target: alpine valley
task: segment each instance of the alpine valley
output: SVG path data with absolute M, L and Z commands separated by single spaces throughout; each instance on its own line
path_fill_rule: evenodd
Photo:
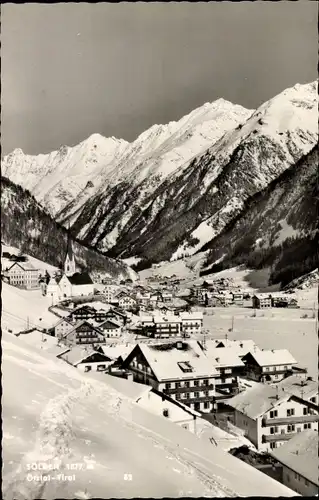
M 221 99 L 204 105 L 177 121 L 164 125 L 155 125 L 143 133 L 132 143 L 95 134 L 75 147 L 62 146 L 57 152 L 35 156 L 25 155 L 19 148 L 2 159 L 2 175 L 14 183 L 4 187 L 12 191 L 15 184 L 28 191 L 59 225 L 70 228 L 72 234 L 81 244 L 111 258 L 128 259 L 139 270 L 160 262 L 184 258 L 202 252 L 202 273 L 246 263 L 255 268 L 271 267 L 271 281 L 283 284 L 318 267 L 316 206 L 314 201 L 318 196 L 317 171 L 318 119 L 318 81 L 303 85 L 297 84 L 264 103 L 257 110 L 249 110 Z M 2 211 L 7 214 L 11 205 L 2 201 Z

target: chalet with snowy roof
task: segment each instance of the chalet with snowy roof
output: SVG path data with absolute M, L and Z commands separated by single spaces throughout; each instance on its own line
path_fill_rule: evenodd
M 246 377 L 259 382 L 277 382 L 292 374 L 293 366 L 297 365 L 297 362 L 287 349 L 267 350 L 256 349 L 242 357 L 242 360 L 245 364 L 245 375 Z
M 8 278 L 10 285 L 20 288 L 29 289 L 36 289 L 40 287 L 39 281 L 39 277 L 40 271 L 33 266 L 27 262 L 14 262 L 6 271 L 6 277 Z
M 117 323 L 113 320 L 109 319 L 106 319 L 105 321 L 100 324 L 99 323 L 99 328 L 103 333 L 106 339 L 107 338 L 117 338 L 121 336 L 122 330 L 122 326 Z
M 64 274 L 60 277 L 52 277 L 48 285 L 47 295 L 52 297 L 52 302 L 56 303 L 68 297 L 85 296 L 94 294 L 94 285 L 91 278 L 87 272 L 77 272 L 76 269 L 75 257 L 72 248 L 72 241 L 68 238 L 66 255 L 64 265 Z
M 72 317 L 66 317 L 62 318 L 57 322 L 53 328 L 54 336 L 60 339 L 63 338 L 66 333 L 72 329 L 73 329 L 76 323 L 76 320 L 72 319 Z
M 239 388 L 238 377 L 243 373 L 245 366 L 243 362 L 234 349 L 230 348 L 222 348 L 216 347 L 214 341 L 207 341 L 203 342 L 197 342 L 202 349 L 204 354 L 218 374 L 215 380 L 217 395 L 221 400 L 224 397 L 229 397 L 234 394 L 238 393 L 238 386 Z
M 252 302 L 253 308 L 258 309 L 271 308 L 272 306 L 272 298 L 271 294 L 263 293 L 265 294 L 260 293 L 262 294 L 255 294 L 252 298 Z
M 181 312 L 179 316 L 181 320 L 181 325 L 182 333 L 186 335 L 190 335 L 198 333 L 201 333 L 203 325 L 203 313 L 201 312 Z
M 279 384 L 275 386 L 273 385 L 257 384 L 253 387 L 242 392 L 227 401 L 227 405 L 234 410 L 234 414 L 233 421 L 236 426 L 245 431 L 245 436 L 255 445 L 258 450 L 267 451 L 274 449 L 283 444 L 298 433 L 309 428 L 318 430 L 319 406 L 301 397 L 301 393 L 299 387 L 295 392 L 287 391 Z
M 125 292 L 120 292 L 117 296 L 119 307 L 123 309 L 124 310 L 129 310 L 133 309 L 137 306 L 137 302 L 135 298 L 131 295 Z
M 282 476 L 282 480 L 283 484 L 292 489 L 297 493 L 303 496 L 310 497 L 318 496 L 319 485 L 318 474 L 319 465 L 318 446 L 319 448 L 318 432 L 310 429 L 299 433 L 288 441 L 278 448 L 273 450 L 271 454 L 283 467 Z
M 201 414 L 185 405 L 179 400 L 172 398 L 166 394 L 156 390 L 150 386 L 139 384 L 133 381 L 122 378 L 106 375 L 108 385 L 136 403 L 141 407 L 156 415 L 160 416 L 175 423 L 175 424 L 196 434 L 198 433 L 198 427 L 202 428 L 205 424 L 205 421 L 201 419 Z
M 92 303 L 92 305 L 85 304 L 78 307 L 71 312 L 70 311 L 69 318 L 77 321 L 87 319 L 92 319 L 102 322 L 107 318 L 107 314 L 110 309 L 109 307 L 103 308 L 105 307 L 98 307 Z
M 167 344 L 155 345 L 150 345 L 138 344 L 128 356 L 123 363 L 122 367 L 127 370 L 133 372 L 133 379 L 137 382 L 144 383 L 153 387 L 157 390 L 166 393 L 171 397 L 198 411 L 208 412 L 212 409 L 215 396 L 215 379 L 217 372 L 206 358 L 196 342 L 186 342 L 178 341 Z
M 97 351 L 91 347 L 87 348 L 77 345 L 75 345 L 70 349 L 60 355 L 59 358 L 65 361 L 69 364 L 85 372 L 94 371 L 106 371 L 107 369 L 113 362 L 109 357 L 102 352 Z
M 90 324 L 89 320 L 83 320 L 74 325 L 72 329 L 68 330 L 60 339 L 60 341 L 67 345 L 96 345 L 105 343 L 105 338 L 103 334 L 99 328 Z

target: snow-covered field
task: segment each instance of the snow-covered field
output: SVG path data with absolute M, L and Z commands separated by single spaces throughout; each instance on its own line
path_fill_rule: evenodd
M 29 263 L 37 269 L 39 269 L 43 274 L 46 270 L 50 273 L 51 273 L 55 271 L 59 269 L 58 268 L 44 262 L 28 255 L 27 254 L 28 259 L 28 263 Z M 19 255 L 20 251 L 20 250 L 15 247 L 8 246 L 6 245 L 2 245 L 1 247 L 1 251 L 4 252 L 9 252 L 10 254 Z M 10 267 L 13 263 L 13 262 L 8 259 L 1 256 L 1 262 L 2 268 Z
M 9 328 L 15 333 L 28 328 L 39 327 L 47 328 L 53 326 L 58 320 L 57 316 L 48 311 L 48 307 L 51 306 L 51 299 L 48 297 L 42 296 L 41 290 L 35 290 L 31 291 L 27 290 L 22 290 L 3 282 L 2 285 L 2 292 L 1 296 L 2 300 L 2 327 Z
M 318 342 L 316 320 L 312 318 L 312 311 L 302 311 L 301 309 L 273 309 L 262 311 L 258 310 L 253 318 L 254 310 L 246 308 L 235 308 L 213 308 L 213 315 L 204 314 L 204 328 L 209 330 L 214 338 L 222 338 L 227 334 L 229 339 L 236 339 L 240 340 L 249 339 L 253 340 L 260 348 L 269 349 L 288 349 L 302 367 L 308 367 L 309 375 L 317 378 L 318 372 Z M 234 316 L 234 331 L 229 331 L 232 327 L 232 316 Z M 308 313 L 309 318 L 300 318 L 306 312 Z
M 31 500 L 38 498 L 106 498 L 206 496 L 220 497 L 257 495 L 262 491 L 264 496 L 294 496 L 293 492 L 265 475 L 163 418 L 155 416 L 132 403 L 109 386 L 102 374 L 85 375 L 61 361 L 51 358 L 49 354 L 27 345 L 20 339 L 5 332 L 2 338 L 3 357 L 2 362 L 3 387 L 2 406 L 3 430 L 3 484 L 2 491 L 4 499 Z

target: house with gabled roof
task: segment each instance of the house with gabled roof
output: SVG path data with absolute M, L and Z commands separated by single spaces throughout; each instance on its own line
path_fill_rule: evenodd
M 40 288 L 39 279 L 40 271 L 28 262 L 14 262 L 6 271 L 6 276 L 8 277 L 10 285 L 15 286 L 19 288 L 32 289 Z
M 113 362 L 109 357 L 102 352 L 96 350 L 90 347 L 87 348 L 79 345 L 75 345 L 65 352 L 61 353 L 59 357 L 61 359 L 84 372 L 95 371 L 106 371 L 107 369 Z
M 120 324 L 115 321 L 110 319 L 106 319 L 106 320 L 99 324 L 99 328 L 103 333 L 106 338 L 109 338 L 120 337 L 122 332 L 122 328 Z
M 91 346 L 105 343 L 105 338 L 101 330 L 95 326 L 91 325 L 88 319 L 78 322 L 68 331 L 60 338 L 60 341 L 67 345 L 91 345 Z
M 175 342 L 156 345 L 150 345 L 138 344 L 123 362 L 123 368 L 133 373 L 133 380 L 150 385 L 156 389 L 183 403 L 197 411 L 202 411 L 209 412 L 213 406 L 215 395 L 215 379 L 218 373 L 204 355 L 196 342 L 175 341 Z
M 242 360 L 245 364 L 245 375 L 246 377 L 259 382 L 278 382 L 287 376 L 292 374 L 292 370 L 293 366 L 297 365 L 297 361 L 295 359 L 287 349 L 274 349 L 270 350 L 256 349 L 242 357 Z
M 296 435 L 277 449 L 272 450 L 271 455 L 283 466 L 282 477 L 282 483 L 286 486 L 292 489 L 297 493 L 303 496 L 311 497 L 318 496 L 319 485 L 318 474 L 319 465 L 318 444 L 318 432 L 313 430 L 306 430 Z
M 245 436 L 261 451 L 269 451 L 281 445 L 298 433 L 309 428 L 318 430 L 319 408 L 317 404 L 302 398 L 300 389 L 298 387 L 294 392 L 285 390 L 280 383 L 276 385 L 259 384 L 238 394 L 232 398 L 227 400 L 227 406 L 233 410 L 234 414 L 233 418 L 234 424 L 245 432 Z

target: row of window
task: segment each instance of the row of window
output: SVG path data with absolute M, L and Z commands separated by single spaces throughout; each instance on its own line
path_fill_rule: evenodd
M 104 371 L 106 369 L 106 365 L 102 364 L 97 366 L 97 371 Z M 85 366 L 85 372 L 87 372 L 91 371 L 92 367 L 90 366 Z
M 200 393 L 199 391 L 195 391 L 194 394 L 195 395 L 191 395 L 194 393 L 188 393 L 190 392 L 184 393 L 176 393 L 176 399 L 189 399 L 203 397 L 209 397 L 209 391 L 204 391 Z
M 288 433 L 293 432 L 295 432 L 296 429 L 295 424 L 289 424 L 287 427 L 287 431 Z M 278 425 L 273 427 L 270 427 L 270 434 L 275 434 L 279 433 Z M 306 423 L 302 425 L 304 430 L 312 428 L 311 423 Z M 285 433 L 285 429 L 281 429 L 281 434 L 283 434 Z M 301 432 L 301 428 L 297 427 L 297 432 Z
M 207 379 L 203 379 L 205 380 L 195 380 L 194 379 L 193 384 L 195 387 L 204 386 L 208 386 L 209 384 L 209 380 Z M 177 381 L 179 382 L 175 382 L 175 388 L 188 387 L 190 387 L 190 381 L 182 381 L 184 382 Z M 173 383 L 166 383 L 165 385 L 165 389 L 169 389 L 174 388 L 173 385 Z
M 287 370 L 288 368 L 288 366 L 286 365 L 276 365 L 278 366 L 274 366 L 264 367 L 264 371 L 268 372 L 270 371 L 283 370 L 281 369 Z
M 315 412 L 314 410 L 307 407 L 303 407 L 303 415 L 315 414 Z M 291 408 L 286 410 L 286 415 L 287 417 L 294 416 L 295 414 L 295 409 L 293 408 Z M 278 412 L 277 410 L 273 410 L 271 411 L 270 412 L 270 418 L 274 418 L 278 417 Z

